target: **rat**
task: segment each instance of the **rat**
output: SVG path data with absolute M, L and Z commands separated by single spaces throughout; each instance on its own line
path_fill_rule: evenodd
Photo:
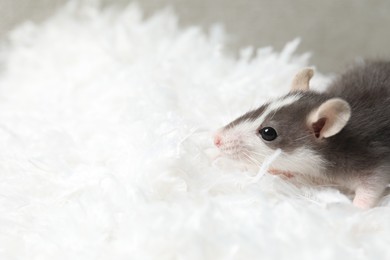
M 220 129 L 214 134 L 214 144 L 219 148 L 221 155 L 260 166 L 266 158 L 279 149 L 280 153 L 268 169 L 271 174 L 282 174 L 290 178 L 296 174 L 320 180 L 325 184 L 336 184 L 354 192 L 353 204 L 360 208 L 367 209 L 375 206 L 381 198 L 390 182 L 390 62 L 380 61 L 374 61 L 357 64 L 333 80 L 324 92 L 317 92 L 310 89 L 310 80 L 315 72 L 310 68 L 306 68 L 296 74 L 292 81 L 289 93 L 246 113 Z

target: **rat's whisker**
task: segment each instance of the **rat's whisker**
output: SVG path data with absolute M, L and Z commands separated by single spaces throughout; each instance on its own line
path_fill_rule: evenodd
M 252 163 L 256 165 L 257 165 L 260 163 L 257 161 L 249 155 L 246 153 L 244 152 L 242 153 L 247 160 Z
M 294 140 L 296 141 L 301 140 L 312 136 L 312 134 L 311 134 L 304 136 L 297 139 Z

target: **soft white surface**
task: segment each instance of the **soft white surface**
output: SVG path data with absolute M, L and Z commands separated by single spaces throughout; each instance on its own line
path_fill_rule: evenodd
M 224 160 L 213 161 L 212 132 L 235 117 L 269 98 L 286 92 L 293 74 L 307 64 L 308 55 L 293 56 L 297 41 L 288 44 L 280 54 L 269 48 L 257 50 L 255 58 L 251 59 L 252 49 L 245 49 L 237 60 L 222 52 L 224 32 L 217 27 L 206 34 L 196 27 L 179 30 L 173 13 L 162 12 L 145 21 L 137 7 L 131 6 L 124 10 L 109 9 L 102 13 L 95 8 L 71 5 L 41 25 L 25 24 L 11 33 L 9 42 L 1 49 L 2 69 L 0 77 L 0 218 L 0 259 L 286 259 L 390 259 L 390 207 L 380 207 L 364 212 L 354 208 L 346 196 L 331 188 L 297 188 L 276 177 L 243 171 L 232 162 Z M 326 81 L 317 74 L 312 83 L 318 87 Z

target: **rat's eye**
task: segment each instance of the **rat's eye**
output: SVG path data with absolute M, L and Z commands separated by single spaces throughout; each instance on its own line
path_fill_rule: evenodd
M 265 127 L 261 129 L 260 128 L 259 132 L 262 138 L 267 141 L 271 141 L 277 138 L 277 133 L 275 129 L 271 127 Z

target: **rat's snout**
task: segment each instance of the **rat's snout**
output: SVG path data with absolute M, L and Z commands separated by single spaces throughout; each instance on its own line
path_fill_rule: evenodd
M 221 138 L 220 133 L 219 135 L 218 133 L 214 135 L 214 145 L 219 148 L 222 144 L 222 136 Z
M 237 134 L 229 130 L 227 130 L 223 129 L 218 131 L 214 134 L 213 139 L 214 144 L 224 156 L 230 157 L 235 159 L 239 159 L 242 154 L 243 144 L 244 144 L 237 135 Z

